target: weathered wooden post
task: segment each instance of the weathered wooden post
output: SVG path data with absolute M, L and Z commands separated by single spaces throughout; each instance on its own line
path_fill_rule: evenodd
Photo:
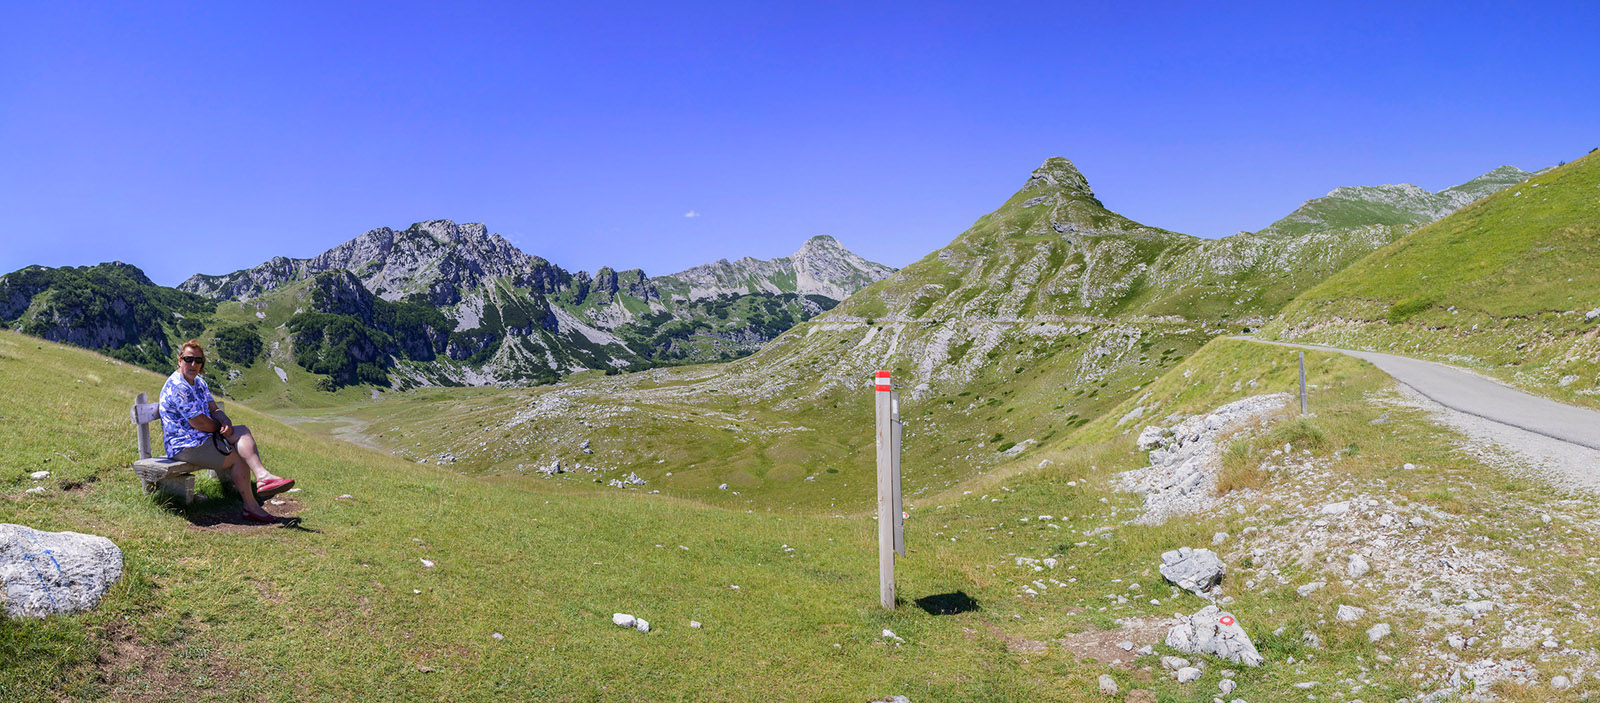
M 876 417 L 876 457 L 877 461 L 880 604 L 886 609 L 895 609 L 894 559 L 897 548 L 903 551 L 903 537 L 900 530 L 899 461 L 898 452 L 899 440 L 897 399 L 893 390 L 890 371 L 880 369 L 875 375 Z
M 1299 376 L 1300 402 L 1302 414 L 1307 414 L 1307 399 L 1305 369 L 1305 355 L 1303 351 L 1298 352 L 1299 362 Z

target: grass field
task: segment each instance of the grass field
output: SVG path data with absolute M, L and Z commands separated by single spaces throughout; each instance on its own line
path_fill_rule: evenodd
M 255 528 L 236 524 L 237 503 L 203 480 L 209 499 L 188 510 L 146 498 L 126 467 L 134 448 L 125 408 L 135 392 L 157 390 L 161 377 L 99 356 L 0 332 L 0 448 L 0 521 L 106 535 L 125 551 L 125 575 L 95 612 L 40 621 L 5 620 L 0 632 L 0 686 L 6 700 L 862 700 L 900 694 L 917 701 L 1084 700 L 1100 672 L 1171 701 L 1209 700 L 1221 666 L 1213 665 L 1199 685 L 1181 685 L 1159 675 L 1151 656 L 1113 667 L 1083 642 L 1125 636 L 1132 624 L 1199 609 L 1204 602 L 1165 585 L 1153 568 L 1167 549 L 1208 544 L 1213 533 L 1297 522 L 1275 490 L 1300 490 L 1293 475 L 1274 470 L 1231 497 L 1252 508 L 1152 527 L 1125 525 L 1138 500 L 1109 490 L 1111 473 L 1143 464 L 1143 455 L 1110 419 L 1087 425 L 1081 442 L 1063 443 L 911 503 L 907 556 L 899 565 L 901 608 L 890 614 L 876 608 L 875 523 L 861 513 L 718 507 L 671 497 L 512 476 L 469 477 L 303 432 L 239 405 L 230 410 L 263 438 L 269 463 L 303 487 L 275 510 L 298 517 L 297 525 Z M 1310 354 L 1318 413 L 1303 427 L 1237 440 L 1252 462 L 1284 439 L 1321 435 L 1310 448 L 1346 482 L 1384 481 L 1403 502 L 1483 518 L 1481 528 L 1529 567 L 1544 561 L 1536 539 L 1555 538 L 1560 549 L 1593 550 L 1592 534 L 1529 538 L 1525 516 L 1475 484 L 1505 488 L 1509 481 L 1454 451 L 1445 435 L 1403 412 L 1381 429 L 1366 423 L 1380 412 L 1368 400 L 1388 382 L 1367 366 L 1342 357 Z M 1349 631 L 1318 623 L 1336 597 L 1380 608 L 1382 590 L 1335 586 L 1304 600 L 1291 587 L 1321 568 L 1314 562 L 1276 566 L 1292 583 L 1246 591 L 1239 583 L 1268 577 L 1223 547 L 1236 611 L 1272 665 L 1237 674 L 1245 700 L 1278 700 L 1299 680 L 1360 678 L 1368 701 L 1407 697 L 1432 678 L 1425 618 L 1400 612 L 1393 621 L 1400 636 L 1374 646 Z M 1106 418 L 1157 402 L 1161 413 L 1203 411 L 1239 396 L 1283 388 L 1293 376 L 1288 356 L 1243 342 L 1216 341 Z M 960 593 L 977 609 L 937 617 L 915 606 L 917 599 Z M 1514 500 L 1537 505 L 1559 500 L 1537 485 L 1514 482 Z M 1592 563 L 1560 565 L 1546 589 L 1572 585 Z M 647 618 L 655 630 L 644 634 L 611 626 L 614 611 Z M 1062 566 L 1044 574 L 1016 565 L 1016 556 L 1060 558 Z M 25 495 L 30 470 L 51 469 L 44 497 Z M 1299 633 L 1310 626 L 1325 632 L 1323 649 L 1304 646 Z M 1598 599 L 1585 586 L 1563 595 L 1587 610 Z M 1401 475 L 1401 461 L 1428 468 Z M 1051 578 L 1036 596 L 1020 590 Z M 1594 634 L 1573 632 L 1590 649 Z M 1592 518 L 1588 504 L 1568 510 Z

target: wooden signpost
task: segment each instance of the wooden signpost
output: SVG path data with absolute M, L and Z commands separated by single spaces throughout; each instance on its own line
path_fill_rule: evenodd
M 1307 406 L 1306 381 L 1305 372 L 1305 355 L 1303 351 L 1298 352 L 1299 364 L 1299 374 L 1300 404 L 1302 414 L 1307 414 L 1308 409 Z
M 900 452 L 903 429 L 899 414 L 899 397 L 892 387 L 890 371 L 880 370 L 875 375 L 876 417 L 876 455 L 877 461 L 880 603 L 886 609 L 895 609 L 894 559 L 896 553 L 905 554 L 900 473 Z

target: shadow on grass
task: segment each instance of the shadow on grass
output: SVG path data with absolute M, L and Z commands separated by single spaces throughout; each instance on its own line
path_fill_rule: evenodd
M 247 532 L 265 528 L 293 529 L 303 532 L 321 533 L 321 531 L 304 525 L 302 518 L 295 514 L 304 507 L 293 499 L 281 501 L 283 507 L 273 506 L 276 511 L 291 513 L 278 515 L 275 523 L 259 523 L 247 520 L 243 517 L 243 503 L 238 500 L 209 498 L 185 508 L 173 500 L 168 504 L 189 520 L 192 526 L 201 530 L 232 532 Z
M 914 603 L 920 608 L 931 615 L 950 615 L 976 611 L 980 609 L 978 602 L 963 591 L 933 595 L 917 599 Z

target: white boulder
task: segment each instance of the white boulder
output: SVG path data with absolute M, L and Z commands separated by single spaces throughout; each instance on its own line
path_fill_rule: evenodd
M 122 551 L 105 537 L 71 532 L 46 532 L 15 524 L 0 524 L 0 581 L 5 609 L 9 616 L 42 618 L 52 614 L 81 612 L 94 608 L 122 572 Z
M 1208 549 L 1192 549 L 1187 546 L 1179 549 L 1167 552 L 1162 555 L 1162 565 L 1158 568 L 1163 577 L 1180 587 L 1202 596 L 1207 596 L 1209 591 L 1220 582 L 1225 574 L 1226 568 L 1216 553 Z

